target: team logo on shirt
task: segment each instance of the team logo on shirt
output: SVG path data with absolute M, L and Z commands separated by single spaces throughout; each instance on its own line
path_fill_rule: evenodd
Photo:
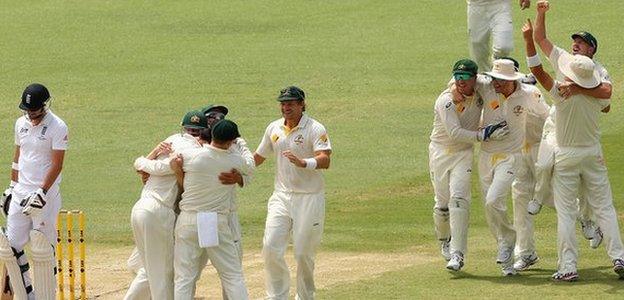
M 495 110 L 499 108 L 500 106 L 500 104 L 498 100 L 494 100 L 490 102 L 489 105 L 492 110 Z
M 448 103 L 444 106 L 446 107 L 444 108 L 448 110 L 452 104 L 452 102 L 451 101 L 447 102 Z
M 513 108 L 513 113 L 517 116 L 518 116 L 523 113 L 524 109 L 521 105 L 518 105 Z
M 460 113 L 461 113 L 465 110 L 465 106 L 461 103 L 460 102 L 457 106 L 456 104 L 456 111 Z
M 302 134 L 300 134 L 294 139 L 294 143 L 299 144 L 297 145 L 302 145 L 304 141 L 304 138 Z
M 20 134 L 24 134 L 28 132 L 28 128 L 22 127 L 19 132 Z
M 48 127 L 49 126 L 45 126 L 42 128 L 41 135 L 37 138 L 40 140 L 46 140 L 45 134 L 46 134 Z
M 273 143 L 277 142 L 278 138 L 279 140 L 279 135 L 275 134 L 272 134 L 271 139 Z

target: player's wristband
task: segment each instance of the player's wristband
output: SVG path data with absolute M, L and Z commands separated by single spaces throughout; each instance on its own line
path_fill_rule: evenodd
M 19 170 L 19 164 L 15 162 L 12 162 L 12 169 L 15 170 Z
M 540 58 L 538 54 L 535 55 L 530 57 L 525 58 L 527 59 L 527 65 L 529 68 L 538 66 L 542 64 Z
M 316 169 L 317 165 L 317 162 L 315 158 L 308 158 L 303 160 L 307 163 L 306 164 L 305 168 L 308 169 Z

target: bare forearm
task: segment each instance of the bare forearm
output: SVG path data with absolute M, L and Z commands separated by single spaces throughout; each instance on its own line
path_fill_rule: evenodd
M 13 164 L 18 164 L 20 155 L 20 147 L 18 146 L 16 146 L 14 151 Z M 12 167 L 11 172 L 11 179 L 12 181 L 17 182 L 18 180 L 19 171 Z
M 54 183 L 58 177 L 61 172 L 62 168 L 62 164 L 53 164 L 46 175 L 42 186 L 40 187 L 43 189 L 47 192 Z
M 612 92 L 612 88 L 611 84 L 606 83 L 602 83 L 597 87 L 592 89 L 588 89 L 580 88 L 580 93 L 585 95 L 588 96 L 599 99 L 611 99 Z
M 316 160 L 317 164 L 316 169 L 328 169 L 330 166 L 330 156 L 328 153 L 322 152 L 321 153 L 317 153 L 314 158 Z
M 13 169 L 11 171 L 11 181 L 17 182 L 18 181 L 18 177 L 19 173 L 17 170 Z
M 533 67 L 530 68 L 531 73 L 535 76 L 536 80 L 548 91 L 550 91 L 554 85 L 554 81 L 552 77 L 544 70 L 542 65 L 540 63 L 540 65 Z

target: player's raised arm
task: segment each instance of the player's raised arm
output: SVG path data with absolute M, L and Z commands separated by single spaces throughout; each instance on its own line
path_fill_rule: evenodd
M 537 1 L 537 13 L 535 27 L 534 37 L 535 41 L 547 57 L 549 57 L 552 51 L 553 47 L 552 43 L 546 36 L 545 17 L 546 13 L 549 9 L 549 2 L 544 0 Z
M 527 64 L 530 69 L 531 73 L 535 76 L 536 80 L 547 90 L 550 91 L 554 83 L 553 78 L 544 70 L 538 54 L 536 50 L 533 38 L 533 27 L 530 19 L 527 19 L 526 23 L 523 25 L 522 29 L 523 37 L 525 41 L 527 56 Z

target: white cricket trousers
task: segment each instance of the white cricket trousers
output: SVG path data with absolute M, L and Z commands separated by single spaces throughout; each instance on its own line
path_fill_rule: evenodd
M 57 217 L 61 207 L 62 202 L 59 185 L 55 184 L 50 188 L 46 194 L 47 202 L 40 212 L 37 216 L 27 216 L 22 213 L 23 208 L 20 204 L 21 200 L 26 198 L 29 194 L 36 191 L 39 187 L 37 186 L 24 186 L 16 187 L 13 192 L 6 223 L 7 228 L 6 232 L 9 243 L 16 253 L 21 254 L 17 259 L 18 265 L 28 267 L 28 263 L 27 258 L 23 251 L 26 245 L 30 240 L 30 231 L 34 229 L 43 233 L 52 246 L 57 247 L 57 233 L 56 229 L 57 221 Z M 31 286 L 32 282 L 28 272 L 26 271 L 22 273 L 22 278 L 11 278 L 11 280 L 23 280 L 25 287 Z M 28 294 L 29 299 L 34 299 L 34 291 Z
M 148 278 L 141 258 L 137 248 L 135 247 L 132 253 L 127 262 L 128 270 L 136 275 L 129 287 L 123 299 L 126 300 L 147 300 L 151 299 L 151 295 Z
M 482 5 L 468 5 L 467 10 L 467 22 L 469 41 L 470 54 L 472 58 L 477 64 L 480 72 L 490 71 L 492 66 L 492 58 L 498 58 L 508 56 L 513 50 L 513 31 L 511 1 L 500 0 L 499 3 L 494 3 Z M 491 37 L 492 52 L 490 54 L 490 39 Z
M 533 216 L 529 214 L 527 209 L 529 201 L 533 199 L 536 181 L 535 168 L 535 163 L 537 159 L 540 143 L 536 143 L 532 145 L 526 145 L 522 153 L 516 178 L 512 184 L 512 195 L 513 205 L 514 227 L 516 231 L 516 247 L 514 252 L 516 256 L 524 256 L 529 255 L 535 251 L 534 228 Z
M 234 300 L 249 299 L 242 271 L 242 267 L 229 224 L 229 219 L 227 215 L 218 214 L 218 234 L 219 246 L 204 248 L 199 247 L 197 224 L 197 213 L 182 211 L 178 217 L 175 228 L 174 267 L 175 299 L 188 300 L 195 298 L 196 282 L 200 278 L 201 272 L 209 259 L 217 271 L 228 299 Z
M 429 159 L 430 177 L 434 190 L 434 205 L 433 214 L 435 230 L 437 239 L 443 241 L 447 241 L 450 237 L 450 247 L 451 253 L 460 252 L 465 255 L 467 251 L 467 239 L 469 223 L 469 212 L 471 197 L 471 181 L 473 157 L 473 147 L 465 149 L 454 151 L 445 146 L 434 143 L 430 143 L 429 148 Z
M 174 238 L 173 234 L 176 216 L 174 210 L 162 204 L 156 199 L 146 197 L 138 200 L 133 207 L 131 214 L 131 222 L 136 246 L 145 270 L 152 299 L 173 299 L 173 280 L 174 276 L 173 265 Z
M 558 221 L 558 251 L 559 255 L 558 270 L 564 273 L 576 271 L 577 267 L 578 247 L 576 237 L 575 227 L 578 211 L 576 199 L 581 183 L 591 197 L 587 199 L 589 206 L 595 215 L 597 223 L 603 232 L 605 246 L 608 256 L 612 259 L 624 259 L 624 247 L 621 240 L 616 212 L 612 200 L 612 194 L 602 151 L 600 144 L 592 146 L 584 147 L 560 147 L 555 156 L 555 164 L 553 182 L 555 203 Z
M 516 233 L 514 228 L 508 219 L 506 201 L 510 191 L 512 183 L 516 177 L 516 172 L 520 167 L 522 157 L 522 153 L 489 153 L 480 151 L 479 170 L 482 192 L 484 197 L 486 220 L 493 235 L 497 241 L 499 249 L 515 247 Z
M 274 191 L 268 202 L 268 211 L 263 242 L 263 248 L 262 253 L 265 261 L 266 285 L 268 299 L 287 300 L 289 293 L 289 270 L 284 257 L 291 232 L 293 241 L 294 254 L 297 266 L 297 288 L 296 299 L 308 300 L 314 298 L 315 289 L 314 278 L 314 265 L 316 250 L 320 243 L 324 226 L 325 210 L 325 204 L 324 193 L 309 194 L 295 193 L 287 193 Z

